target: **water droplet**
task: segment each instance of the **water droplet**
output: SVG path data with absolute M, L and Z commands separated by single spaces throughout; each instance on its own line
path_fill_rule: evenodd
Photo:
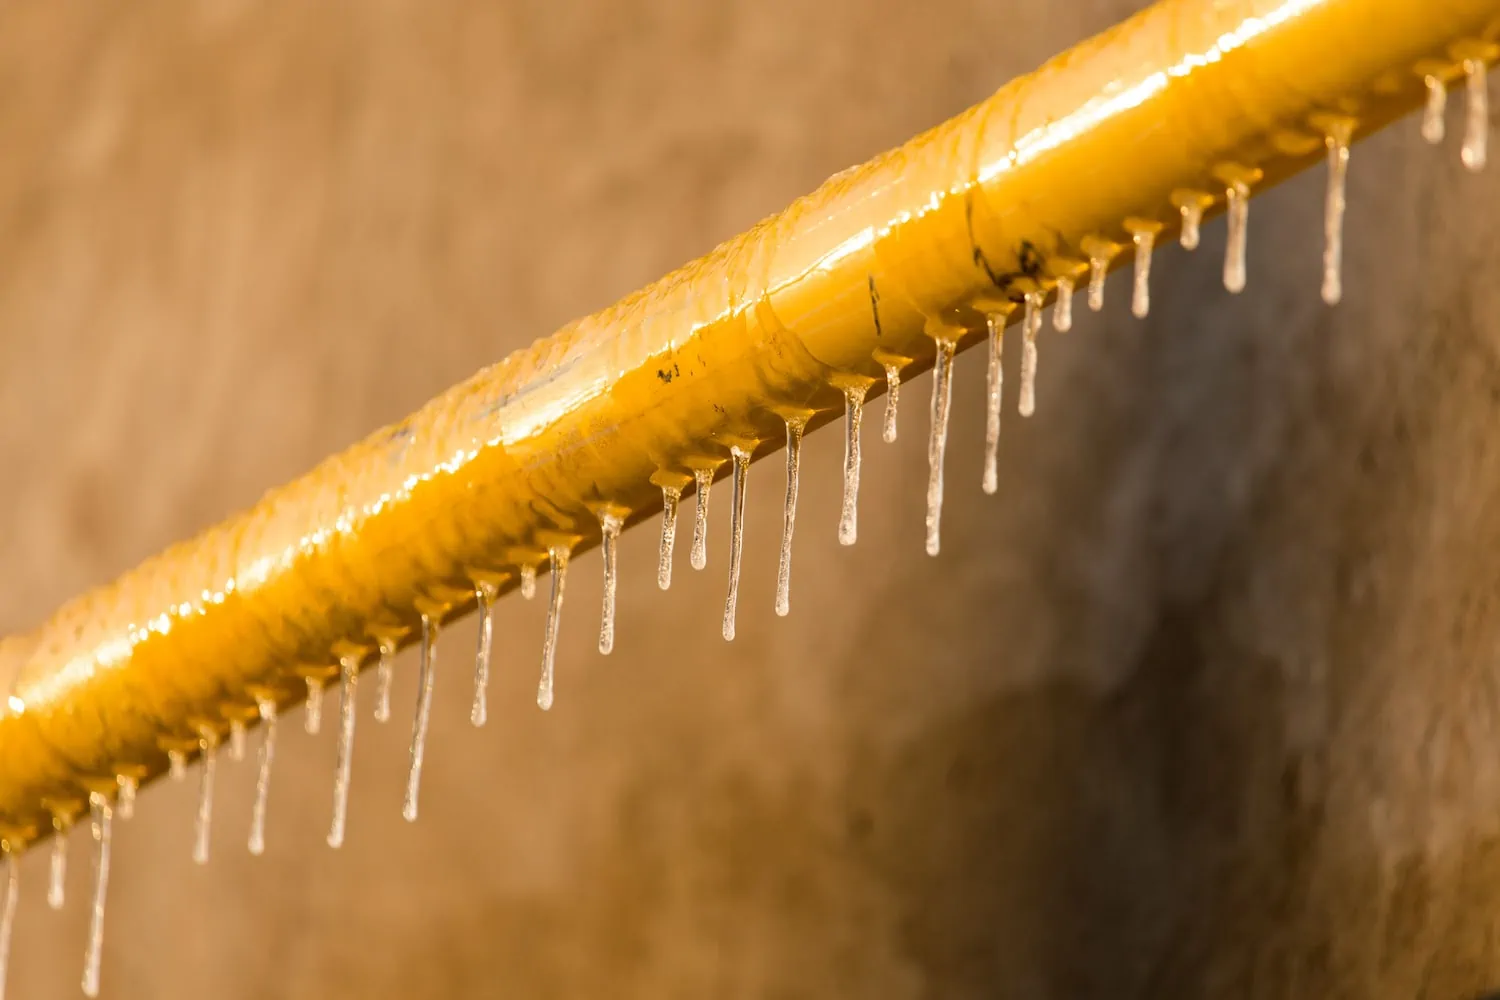
M 887 382 L 887 389 L 882 438 L 885 443 L 893 443 L 897 440 L 898 430 L 897 420 L 899 399 L 899 391 L 901 380 L 901 372 L 899 367 L 895 365 L 884 365 Z
M 858 496 L 861 468 L 860 436 L 863 406 L 869 386 L 861 385 L 845 388 L 845 452 L 843 472 L 843 485 L 838 538 L 840 545 L 849 546 L 855 544 L 857 537 Z
M 258 769 L 248 846 L 249 852 L 257 857 L 264 853 L 266 818 L 271 771 L 274 758 L 277 729 L 277 706 L 275 700 L 264 698 L 258 701 L 259 714 L 264 723 L 262 743 L 259 750 Z
M 229 737 L 228 756 L 231 761 L 238 762 L 243 761 L 246 755 L 247 734 L 244 721 L 238 718 L 230 721 L 229 728 Z
M 169 768 L 169 774 L 172 781 L 181 783 L 187 776 L 187 758 L 185 752 L 178 750 L 170 750 L 168 754 Z
M 1426 90 L 1426 99 L 1421 124 L 1421 135 L 1430 144 L 1440 144 L 1445 136 L 1445 117 L 1447 98 L 1447 90 L 1445 82 L 1435 75 L 1427 75 L 1424 79 Z
M 61 910 L 65 903 L 66 870 L 67 864 L 67 836 L 69 824 L 61 818 L 54 818 L 54 834 L 51 853 L 50 876 L 47 898 L 48 905 L 53 910 Z
M 1343 223 L 1346 205 L 1346 179 L 1349 156 L 1349 132 L 1346 127 L 1327 135 L 1328 167 L 1324 225 L 1325 244 L 1323 255 L 1322 298 L 1327 305 L 1338 304 L 1342 296 L 1341 268 Z
M 117 778 L 118 790 L 118 797 L 116 806 L 120 819 L 129 821 L 133 816 L 134 808 L 138 786 L 138 780 L 133 776 L 120 774 Z
M 358 659 L 349 656 L 341 662 L 340 728 L 336 754 L 333 812 L 327 842 L 331 848 L 340 848 L 345 838 L 356 719 L 358 675 Z
M 1182 203 L 1179 208 L 1181 214 L 1180 245 L 1184 250 L 1196 250 L 1200 243 L 1202 218 L 1205 206 L 1199 201 L 1193 199 Z
M 520 567 L 520 592 L 523 599 L 530 600 L 534 598 L 536 593 L 537 566 L 533 565 L 525 565 Z
M 729 580 L 721 633 L 726 641 L 734 640 L 735 634 L 738 590 L 742 557 L 747 477 L 751 454 L 748 450 L 735 446 L 731 450 L 733 466 L 731 505 L 731 524 Z
M 438 623 L 425 613 L 421 621 L 421 641 L 418 685 L 419 691 L 410 744 L 408 776 L 403 805 L 403 816 L 409 823 L 417 820 L 421 774 L 430 719 L 435 673 L 436 645 L 439 629 Z
M 1100 252 L 1096 252 L 1090 255 L 1089 264 L 1089 279 L 1087 295 L 1088 306 L 1091 311 L 1098 312 L 1103 309 L 1105 285 L 1110 257 Z
M 214 782 L 216 770 L 217 749 L 219 741 L 217 734 L 205 729 L 201 739 L 202 754 L 199 791 L 195 823 L 195 837 L 193 853 L 193 861 L 202 866 L 209 861 Z
M 393 680 L 393 660 L 396 647 L 394 642 L 389 640 L 381 640 L 379 647 L 379 657 L 377 665 L 376 690 L 374 717 L 377 722 L 384 723 L 391 719 L 391 692 Z
M 1038 359 L 1036 339 L 1041 326 L 1040 310 L 1042 297 L 1040 292 L 1030 292 L 1025 297 L 1025 312 L 1022 325 L 1024 334 L 1018 405 L 1018 411 L 1024 418 L 1033 415 L 1035 408 L 1035 387 Z
M 551 583 L 551 593 L 544 637 L 542 673 L 538 688 L 537 705 L 544 711 L 551 710 L 554 700 L 555 662 L 561 614 L 564 596 L 565 577 L 570 554 L 568 549 L 558 546 L 549 548 Z
M 112 809 L 106 797 L 96 792 L 90 795 L 92 822 L 92 832 L 96 845 L 94 864 L 95 879 L 85 957 L 85 968 L 82 980 L 82 990 L 87 997 L 95 998 L 99 995 L 105 909 L 109 876 L 112 832 Z
M 618 539 L 623 523 L 620 517 L 606 512 L 600 518 L 602 537 L 602 559 L 604 576 L 601 617 L 598 648 L 600 653 L 606 655 L 611 653 L 614 645 L 615 617 L 618 577 L 617 573 L 618 551 Z
M 952 391 L 952 368 L 956 344 L 956 340 L 940 338 L 936 340 L 936 351 L 931 409 L 931 427 L 928 452 L 929 476 L 925 525 L 926 529 L 926 552 L 933 557 L 940 552 L 940 524 L 943 499 L 943 468 Z
M 1054 329 L 1059 332 L 1068 332 L 1072 325 L 1072 300 L 1075 293 L 1074 279 L 1070 277 L 1059 277 L 1057 281 L 1056 297 L 1052 313 L 1052 320 Z
M 678 509 L 682 490 L 676 486 L 663 486 L 662 490 L 663 496 L 663 514 L 659 553 L 657 582 L 660 589 L 664 591 L 670 589 Z
M 1227 238 L 1223 272 L 1224 287 L 1230 292 L 1237 294 L 1246 287 L 1246 256 L 1249 189 L 1245 183 L 1237 181 L 1227 186 Z
M 7 850 L 4 854 L 5 884 L 5 893 L 3 909 L 0 913 L 0 1000 L 5 1000 L 8 969 L 15 919 L 19 897 L 19 863 L 14 854 Z
M 992 495 L 998 490 L 998 446 L 1001 429 L 1001 408 L 1003 393 L 1003 365 L 1002 356 L 1004 331 L 1007 315 L 991 312 L 986 317 L 988 336 L 987 399 L 984 460 L 982 479 L 982 488 L 985 493 Z
M 324 682 L 321 677 L 310 676 L 306 678 L 307 697 L 305 705 L 304 728 L 306 733 L 310 735 L 316 735 L 320 733 L 321 725 Z
M 1149 315 L 1150 301 L 1149 279 L 1155 236 L 1155 230 L 1142 228 L 1136 230 L 1132 235 L 1135 248 L 1133 293 L 1132 298 L 1132 314 L 1139 319 L 1145 319 Z
M 713 470 L 698 469 L 693 472 L 695 483 L 695 499 L 696 503 L 694 529 L 690 554 L 690 566 L 696 570 L 703 570 L 706 566 L 706 551 L 708 516 L 708 507 L 713 479 Z
M 1462 163 L 1471 171 L 1481 171 L 1487 162 L 1488 101 L 1486 64 L 1481 60 L 1470 59 L 1464 61 L 1463 67 L 1466 78 L 1467 101 L 1466 110 L 1466 125 L 1461 154 Z
M 477 728 L 485 725 L 487 721 L 487 692 L 492 654 L 493 634 L 493 604 L 496 594 L 496 586 L 484 582 L 476 583 L 475 591 L 478 619 L 474 690 L 470 716 L 471 725 Z
M 786 487 L 782 537 L 778 564 L 775 607 L 776 613 L 781 616 L 789 614 L 789 596 L 791 556 L 800 473 L 800 452 L 805 423 L 801 418 L 786 421 L 787 442 L 786 453 Z

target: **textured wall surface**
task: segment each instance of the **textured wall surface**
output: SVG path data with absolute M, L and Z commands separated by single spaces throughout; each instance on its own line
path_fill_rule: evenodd
M 1129 319 L 1124 280 L 1066 336 L 1044 334 L 1037 418 L 1005 418 L 1000 496 L 979 493 L 983 362 L 959 361 L 943 556 L 922 554 L 927 377 L 909 387 L 897 446 L 868 422 L 859 547 L 837 546 L 838 434 L 808 439 L 790 618 L 771 613 L 782 477 L 779 459 L 753 469 L 739 639 L 720 640 L 728 490 L 715 506 L 709 569 L 657 592 L 650 531 L 625 536 L 616 655 L 595 654 L 599 555 L 581 558 L 571 577 L 555 711 L 533 708 L 543 607 L 504 601 L 488 728 L 467 726 L 472 623 L 445 633 L 420 823 L 399 818 L 415 661 L 402 659 L 392 724 L 360 718 L 349 843 L 327 850 L 334 738 L 283 730 L 266 857 L 245 854 L 253 765 L 221 767 L 212 864 L 190 864 L 194 785 L 152 787 L 117 836 L 104 975 L 108 997 L 722 997 L 771 998 L 1470 997 L 1500 984 L 1500 701 L 1491 674 L 1500 621 L 1493 557 L 1499 543 L 1500 171 L 1473 178 L 1404 123 L 1353 152 L 1345 304 L 1330 312 L 1317 299 L 1322 176 L 1308 176 L 1252 205 L 1250 290 L 1232 298 L 1219 288 L 1220 221 L 1196 256 L 1161 252 L 1149 322 Z M 1056 3 L 866 0 L 516 0 L 486 5 L 375 3 L 264 5 L 221 2 L 119 5 L 6 4 L 0 14 L 0 489 L 0 631 L 28 627 L 66 598 L 227 513 L 498 357 L 711 247 L 840 169 L 940 120 L 1133 9 L 1129 0 Z M 17 997 L 70 996 L 81 970 L 88 845 L 75 833 L 66 912 L 44 909 L 44 858 L 27 859 L 11 988 Z

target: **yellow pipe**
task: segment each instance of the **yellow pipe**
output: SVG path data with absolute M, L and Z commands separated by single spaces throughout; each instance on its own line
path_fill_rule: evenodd
M 0 719 L 0 837 L 14 847 L 47 830 L 50 815 L 94 790 L 113 790 L 117 775 L 145 779 L 165 769 L 164 749 L 192 747 L 204 725 L 219 731 L 269 689 L 286 702 L 299 697 L 301 676 L 409 636 L 422 612 L 445 618 L 468 609 L 476 580 L 506 590 L 551 547 L 596 544 L 601 511 L 622 510 L 633 523 L 661 509 L 660 484 L 684 484 L 695 467 L 722 471 L 732 444 L 763 454 L 782 444 L 785 418 L 810 414 L 814 426 L 840 413 L 849 380 L 877 382 L 893 360 L 912 374 L 932 364 L 935 340 L 978 341 L 987 315 L 1007 315 L 1026 292 L 1047 293 L 1096 253 L 1128 245 L 1130 228 L 1176 229 L 1179 205 L 1203 197 L 1220 209 L 1232 183 L 1258 190 L 1322 158 L 1326 131 L 1347 126 L 1362 136 L 1419 103 L 1424 72 L 1453 77 L 1463 59 L 1493 60 L 1500 19 L 1495 0 L 1164 0 L 902 147 L 833 177 L 813 194 L 668 277 L 500 362 L 262 500 L 258 505 L 67 605 L 35 632 L 0 640 L 0 686 L 11 695 Z

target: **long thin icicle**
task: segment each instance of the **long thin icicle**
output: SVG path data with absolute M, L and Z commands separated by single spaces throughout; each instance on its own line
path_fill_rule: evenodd
M 1246 284 L 1246 266 L 1249 190 L 1246 184 L 1237 181 L 1227 186 L 1227 237 L 1223 273 L 1223 281 L 1225 289 L 1234 295 L 1244 290 Z
M 86 997 L 95 998 L 99 996 L 105 910 L 109 877 L 112 830 L 112 807 L 105 796 L 95 792 L 90 794 L 93 836 L 96 843 L 94 870 L 95 879 L 85 957 L 85 967 L 82 980 L 82 990 Z
M 1465 133 L 1461 150 L 1461 159 L 1465 167 L 1474 172 L 1482 170 L 1487 162 L 1487 139 L 1489 120 L 1486 64 L 1482 60 L 1468 59 L 1463 65 L 1466 78 L 1467 100 Z
M 603 585 L 601 619 L 598 648 L 600 653 L 606 655 L 611 653 L 614 645 L 616 605 L 618 578 L 618 539 L 623 523 L 622 518 L 612 512 L 600 515 L 602 538 Z
M 128 821 L 133 815 L 136 796 L 138 789 L 138 779 L 131 775 L 117 775 L 118 795 L 116 806 L 119 818 Z
M 1349 159 L 1349 134 L 1347 129 L 1341 129 L 1326 136 L 1328 156 L 1328 173 L 1325 206 L 1324 229 L 1325 239 L 1321 296 L 1326 305 L 1337 305 L 1342 297 L 1342 284 L 1341 277 L 1344 217 L 1346 206 L 1346 178 Z
M 214 788 L 219 740 L 218 735 L 210 730 L 204 730 L 201 739 L 202 754 L 199 791 L 195 823 L 195 836 L 193 852 L 193 859 L 196 864 L 205 865 L 209 861 Z
M 1442 143 L 1445 137 L 1445 116 L 1447 100 L 1447 84 L 1440 78 L 1434 75 L 1427 75 L 1425 79 L 1426 97 L 1421 127 L 1421 135 L 1429 143 L 1434 145 Z
M 555 545 L 549 551 L 551 582 L 551 593 L 544 635 L 542 673 L 538 688 L 537 705 L 544 711 L 550 710 L 554 702 L 555 670 L 556 653 L 564 594 L 565 577 L 570 554 L 568 549 Z
M 784 507 L 783 527 L 778 565 L 775 606 L 776 613 L 781 616 L 789 614 L 789 596 L 792 546 L 800 475 L 800 451 L 806 422 L 801 418 L 786 420 L 787 445 L 786 450 L 786 489 Z
M 838 531 L 838 540 L 841 545 L 850 546 L 856 543 L 858 502 L 861 466 L 860 436 L 863 406 L 868 390 L 868 385 L 850 386 L 845 389 L 845 446 L 840 520 Z
M 474 691 L 470 716 L 471 725 L 477 728 L 485 725 L 487 720 L 487 691 L 489 682 L 493 640 L 493 604 L 496 594 L 495 585 L 481 581 L 475 585 L 476 604 L 478 612 L 477 646 L 476 650 Z
M 882 437 L 885 443 L 894 443 L 898 436 L 898 416 L 899 390 L 901 382 L 901 368 L 891 363 L 884 366 L 887 382 L 886 406 L 885 406 Z
M 374 717 L 377 722 L 384 723 L 391 719 L 391 692 L 394 672 L 393 663 L 396 647 L 395 641 L 383 638 L 379 644 L 379 657 L 377 665 Z
M 61 817 L 54 817 L 54 832 L 50 862 L 50 876 L 47 897 L 48 907 L 55 911 L 62 909 L 65 904 L 66 870 L 67 864 L 67 836 L 70 824 Z M 3 1000 L 3 985 L 0 985 L 0 1000 Z
M 984 462 L 982 477 L 982 488 L 985 493 L 993 495 L 998 490 L 998 446 L 1001 429 L 1001 408 L 1003 393 L 1003 362 L 1002 358 L 1004 330 L 1007 317 L 1003 314 L 992 312 L 986 315 L 988 338 L 987 397 Z
M 713 470 L 695 469 L 693 473 L 695 484 L 695 513 L 694 528 L 690 554 L 690 566 L 697 571 L 706 568 L 706 557 L 708 510 L 711 488 L 713 481 Z
M 733 462 L 729 580 L 722 627 L 723 639 L 731 642 L 735 636 L 738 590 L 742 558 L 747 478 L 751 454 L 748 450 L 735 446 L 730 449 Z
M 1155 230 L 1137 229 L 1132 235 L 1135 248 L 1134 269 L 1134 279 L 1132 299 L 1132 313 L 1138 320 L 1148 317 L 1150 306 L 1150 292 L 1149 283 L 1155 236 Z
M 7 991 L 8 968 L 19 894 L 19 863 L 17 857 L 8 849 L 3 853 L 5 886 L 3 910 L 0 910 L 0 1000 L 4 1000 Z
M 336 757 L 333 810 L 327 842 L 331 848 L 341 848 L 345 837 L 352 768 L 357 702 L 358 658 L 348 657 L 341 662 L 340 728 Z
M 676 486 L 663 486 L 663 516 L 659 551 L 657 583 L 660 589 L 664 591 L 670 589 L 678 510 L 681 496 L 681 488 Z
M 1074 279 L 1070 277 L 1058 277 L 1057 282 L 1056 296 L 1052 312 L 1053 328 L 1058 332 L 1068 332 L 1072 326 L 1072 302 L 1075 291 Z
M 1041 293 L 1033 292 L 1026 295 L 1025 308 L 1022 325 L 1023 331 L 1023 346 L 1018 405 L 1019 415 L 1029 417 L 1035 413 L 1036 391 L 1035 387 L 1038 364 L 1037 336 L 1041 325 Z
M 259 856 L 264 853 L 266 820 L 271 771 L 274 759 L 278 715 L 276 702 L 269 698 L 263 698 L 258 701 L 259 714 L 264 723 L 263 738 L 259 751 L 259 763 L 248 845 L 248 850 L 252 855 Z
M 431 714 L 431 708 L 435 676 L 436 645 L 439 629 L 438 622 L 426 614 L 422 615 L 418 702 L 414 718 L 410 745 L 408 778 L 403 803 L 403 818 L 413 823 L 418 818 L 418 804 L 422 769 Z
M 1089 265 L 1089 281 L 1087 293 L 1087 301 L 1090 311 L 1098 312 L 1102 310 L 1104 303 L 1105 284 L 1110 260 L 1110 256 L 1100 252 L 1090 254 Z
M 940 550 L 940 527 L 943 498 L 943 469 L 952 391 L 952 368 L 956 344 L 956 340 L 941 338 L 936 340 L 936 349 L 931 410 L 931 427 L 928 452 L 929 466 L 926 519 L 926 553 L 932 556 L 938 555 Z

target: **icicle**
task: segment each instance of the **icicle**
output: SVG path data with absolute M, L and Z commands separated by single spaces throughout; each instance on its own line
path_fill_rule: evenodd
M 351 778 L 357 702 L 358 658 L 348 657 L 341 662 L 340 728 L 336 756 L 333 811 L 327 842 L 331 848 L 340 848 L 344 840 Z
M 1346 204 L 1346 179 L 1349 156 L 1349 131 L 1347 127 L 1341 127 L 1326 137 L 1328 156 L 1328 170 L 1324 224 L 1325 245 L 1323 255 L 1322 300 L 1329 305 L 1337 305 L 1342 297 L 1341 271 L 1343 222 Z
M 789 613 L 789 593 L 791 556 L 799 482 L 800 462 L 800 452 L 805 424 L 803 419 L 791 419 L 786 421 L 787 444 L 786 451 L 786 489 L 784 507 L 783 528 L 777 574 L 775 608 L 777 615 L 784 616 Z
M 940 523 L 943 498 L 943 467 L 947 438 L 948 422 L 952 391 L 952 370 L 956 341 L 944 338 L 936 340 L 936 349 L 931 410 L 931 428 L 928 452 L 929 466 L 929 478 L 927 494 L 926 529 L 926 552 L 935 557 L 940 551 Z
M 116 806 L 120 820 L 130 820 L 133 816 L 136 795 L 138 790 L 138 781 L 134 776 L 126 775 L 117 775 L 118 795 Z
M 110 867 L 112 809 L 107 798 L 96 792 L 90 795 L 92 818 L 92 831 L 96 844 L 94 870 L 95 880 L 86 950 L 82 989 L 86 997 L 95 998 L 99 995 L 105 909 Z
M 602 536 L 602 561 L 604 574 L 601 619 L 598 648 L 600 653 L 606 655 L 612 652 L 614 643 L 617 584 L 618 538 L 624 522 L 615 514 L 607 513 L 600 516 Z
M 264 698 L 258 701 L 259 714 L 264 723 L 263 740 L 259 750 L 259 763 L 248 845 L 249 852 L 257 857 L 264 853 L 266 817 L 271 771 L 274 758 L 277 727 L 277 706 L 275 700 Z
M 663 496 L 663 517 L 659 553 L 657 582 L 660 589 L 664 591 L 670 589 L 678 509 L 682 490 L 676 486 L 663 486 L 662 490 Z
M 1098 312 L 1102 310 L 1104 303 L 1105 283 L 1110 257 L 1101 252 L 1095 252 L 1090 255 L 1089 266 L 1089 281 L 1087 295 L 1088 306 L 1091 311 Z
M 1236 181 L 1227 187 L 1227 200 L 1228 230 L 1223 272 L 1224 287 L 1231 293 L 1240 293 L 1246 286 L 1246 255 L 1249 189 L 1243 182 Z
M 868 385 L 845 388 L 845 456 L 843 472 L 843 486 L 838 538 L 840 544 L 846 546 L 855 544 L 857 537 L 857 511 L 861 466 L 860 435 L 863 405 L 868 391 Z
M 324 682 L 321 677 L 309 676 L 306 679 L 307 696 L 305 708 L 304 725 L 305 732 L 310 735 L 318 735 L 321 728 L 322 709 Z
M 537 705 L 546 712 L 553 706 L 554 697 L 555 659 L 564 594 L 565 576 L 571 551 L 555 545 L 549 551 L 551 582 L 551 593 L 544 637 L 542 673 L 538 688 Z
M 1133 292 L 1132 297 L 1132 313 L 1138 320 L 1148 317 L 1150 304 L 1149 280 L 1155 236 L 1154 230 L 1142 228 L 1137 230 L 1132 234 L 1135 247 Z
M 242 762 L 246 754 L 247 735 L 244 721 L 240 719 L 232 719 L 229 725 L 229 738 L 228 755 L 230 760 L 236 762 Z
M 492 654 L 493 628 L 493 603 L 497 589 L 491 584 L 482 582 L 476 584 L 475 590 L 478 619 L 474 690 L 470 716 L 471 724 L 475 727 L 483 727 L 487 720 L 487 692 Z
M 1075 285 L 1073 277 L 1058 277 L 1057 282 L 1057 291 L 1052 313 L 1053 328 L 1058 332 L 1068 332 L 1072 325 L 1072 300 L 1075 293 Z
M 50 862 L 50 875 L 47 899 L 49 907 L 54 911 L 62 909 L 65 903 L 66 869 L 67 861 L 67 835 L 70 825 L 60 817 L 53 817 L 54 834 Z
M 1018 413 L 1024 417 L 1030 417 L 1035 411 L 1035 385 L 1038 361 L 1036 340 L 1041 324 L 1040 315 L 1041 293 L 1033 292 L 1026 295 L 1025 313 L 1023 319 L 1023 348 L 1019 390 Z
M 1466 125 L 1461 152 L 1461 160 L 1468 169 L 1475 172 L 1482 170 L 1487 162 L 1488 100 L 1486 65 L 1482 60 L 1470 59 L 1463 62 L 1467 88 Z
M 729 581 L 722 626 L 722 633 L 725 641 L 732 641 L 735 636 L 738 588 L 741 568 L 748 469 L 751 455 L 748 450 L 735 446 L 731 450 L 733 465 L 731 504 L 731 523 Z
M 703 570 L 706 566 L 706 551 L 709 497 L 713 480 L 713 470 L 697 469 L 693 472 L 695 483 L 695 515 L 694 530 L 690 554 L 690 566 L 696 570 Z
M 1434 75 L 1427 75 L 1424 79 L 1426 90 L 1426 99 L 1421 126 L 1421 135 L 1430 144 L 1440 144 L 1445 136 L 1445 116 L 1447 100 L 1447 91 L 1446 82 Z
M 8 967 L 15 920 L 19 897 L 19 862 L 15 855 L 7 848 L 4 852 L 5 890 L 3 909 L 0 913 L 0 1000 L 4 1000 L 8 975 Z
M 1197 200 L 1188 200 L 1179 205 L 1179 209 L 1181 214 L 1180 245 L 1184 250 L 1196 250 L 1200 243 L 1201 225 L 1204 208 L 1203 204 Z
M 986 317 L 988 336 L 987 402 L 984 461 L 982 477 L 982 488 L 985 493 L 993 495 L 998 490 L 998 446 L 1001 428 L 1001 407 L 1003 392 L 1003 371 L 1002 354 L 1004 329 L 1007 317 L 1003 314 L 991 312 Z
M 202 755 L 199 793 L 195 824 L 195 839 L 193 853 L 193 861 L 201 866 L 209 861 L 213 795 L 218 742 L 218 735 L 210 730 L 204 730 L 201 739 Z
M 377 668 L 374 717 L 377 722 L 384 723 L 391 719 L 391 691 L 393 679 L 393 660 L 396 649 L 394 641 L 382 639 L 379 645 L 379 657 Z
M 887 380 L 887 389 L 883 428 L 883 441 L 887 443 L 894 443 L 897 439 L 897 433 L 898 429 L 897 420 L 901 371 L 898 366 L 889 364 L 884 366 Z
M 180 750 L 169 750 L 168 755 L 170 780 L 181 783 L 187 777 L 187 757 L 185 752 Z
M 421 640 L 417 706 L 413 724 L 409 756 L 409 770 L 403 805 L 403 817 L 410 823 L 417 819 L 421 774 L 430 719 L 435 672 L 436 645 L 439 629 L 438 621 L 423 613 L 421 623 Z
M 536 587 L 537 567 L 532 564 L 520 566 L 520 592 L 523 599 L 532 600 L 536 593 Z

